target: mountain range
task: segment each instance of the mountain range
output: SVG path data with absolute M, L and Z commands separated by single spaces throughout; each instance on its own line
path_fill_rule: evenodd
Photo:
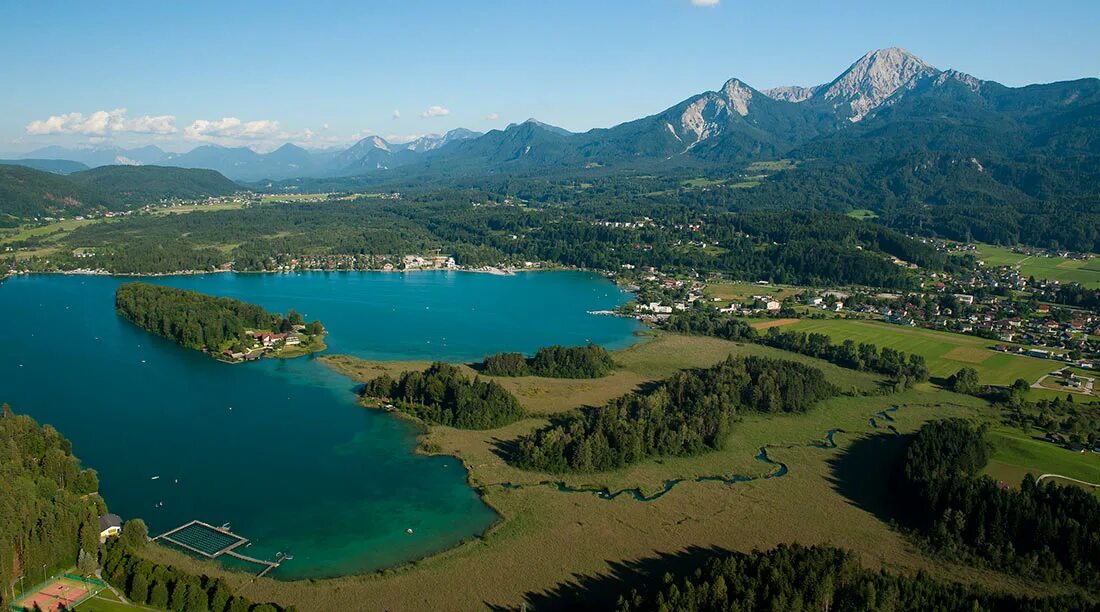
M 310 151 L 289 143 L 265 155 L 249 149 L 204 145 L 186 153 L 172 155 L 152 146 L 135 149 L 64 149 L 52 146 L 26 154 L 35 159 L 65 159 L 93 166 L 108 164 L 151 164 L 216 170 L 235 180 L 354 176 L 400 171 L 406 174 L 529 171 L 553 169 L 668 167 L 725 164 L 782 158 L 815 159 L 826 157 L 870 160 L 928 151 L 964 154 L 970 157 L 1090 156 L 1100 154 L 1100 80 L 1090 79 L 1013 88 L 953 70 L 939 70 L 900 47 L 868 52 L 830 82 L 813 86 L 790 86 L 759 90 L 733 77 L 716 90 L 699 93 L 659 113 L 612 127 L 573 133 L 532 119 L 484 134 L 460 129 L 398 145 L 372 135 L 343 150 Z

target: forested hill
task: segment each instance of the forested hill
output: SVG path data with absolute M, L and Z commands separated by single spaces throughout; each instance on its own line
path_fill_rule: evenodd
M 56 216 L 81 214 L 98 209 L 109 209 L 111 202 L 104 194 L 95 193 L 73 182 L 67 177 L 22 166 L 12 165 L 0 165 L 0 217 L 28 218 L 42 216 Z
M 194 199 L 209 196 L 228 195 L 240 190 L 239 186 L 216 171 L 154 166 L 106 166 L 72 174 L 69 178 L 72 182 L 97 192 L 107 194 L 118 205 L 129 207 L 156 202 L 164 198 Z
M 157 202 L 165 198 L 189 199 L 230 194 L 242 188 L 215 171 L 149 166 L 107 166 L 75 173 L 65 176 L 20 165 L 0 165 L 0 217 L 30 218 L 48 216 L 72 216 L 107 210 L 117 211 Z
M 17 576 L 41 571 L 44 565 L 47 573 L 68 568 L 75 564 L 82 549 L 93 558 L 98 550 L 99 518 L 107 509 L 97 494 L 98 481 L 94 471 L 82 468 L 78 459 L 73 455 L 71 443 L 49 425 L 41 426 L 30 417 L 17 415 L 5 404 L 0 410 L 0 587 L 0 609 L 6 609 L 11 602 L 9 586 Z

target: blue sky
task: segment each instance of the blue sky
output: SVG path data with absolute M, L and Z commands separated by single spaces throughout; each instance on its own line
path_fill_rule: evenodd
M 31 2 L 0 0 L 0 151 L 24 151 L 48 144 L 153 144 L 179 151 L 207 142 L 267 149 L 287 140 L 313 147 L 345 144 L 370 133 L 397 140 L 461 126 L 484 131 L 533 117 L 577 131 L 608 126 L 656 112 L 735 76 L 757 88 L 827 82 L 871 48 L 903 46 L 937 67 L 957 69 L 1011 86 L 1100 75 L 1100 2 L 1089 0 L 925 2 L 792 0 L 767 2 L 735 0 L 435 0 L 336 2 Z

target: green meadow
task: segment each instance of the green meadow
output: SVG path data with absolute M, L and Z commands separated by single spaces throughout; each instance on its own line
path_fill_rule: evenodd
M 1092 483 L 1100 483 L 1100 454 L 1090 452 L 1078 453 L 1041 439 L 1043 432 L 1035 430 L 1026 433 L 1018 429 L 1003 426 L 993 428 L 988 435 L 988 440 L 993 444 L 994 454 L 986 470 L 988 475 L 1016 486 L 1028 472 L 1037 476 L 1043 474 L 1055 474 Z M 1093 489 L 1099 498 L 1100 489 Z
M 1033 383 L 1041 376 L 1059 368 L 1057 363 L 1046 360 L 998 352 L 991 349 L 998 342 L 973 336 L 893 325 L 878 321 L 838 319 L 802 319 L 796 324 L 783 328 L 807 332 L 827 333 L 835 343 L 850 339 L 856 342 L 866 342 L 924 356 L 927 361 L 931 376 L 946 378 L 965 366 L 977 369 L 982 384 L 1009 385 L 1021 378 Z
M 1033 276 L 1038 279 L 1056 280 L 1063 283 L 1077 282 L 1089 288 L 1100 288 L 1100 256 L 1087 260 L 1078 260 L 1052 256 L 1028 255 L 1013 252 L 1012 249 L 983 244 L 978 246 L 978 257 L 989 266 L 1011 266 L 1017 268 L 1023 276 Z

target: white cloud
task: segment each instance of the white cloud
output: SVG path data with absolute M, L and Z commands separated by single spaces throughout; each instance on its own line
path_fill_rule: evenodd
M 398 109 L 394 109 L 392 113 L 392 118 L 396 120 L 396 119 L 400 119 L 401 115 L 400 111 Z
M 499 113 L 495 112 L 490 112 L 492 113 L 487 114 L 485 118 L 486 120 L 493 121 L 499 120 L 500 116 Z
M 279 134 L 279 122 L 272 120 L 259 120 L 244 122 L 235 117 L 226 117 L 219 120 L 198 119 L 184 129 L 184 140 L 225 143 L 233 143 L 241 141 L 252 141 L 268 139 Z
M 450 113 L 449 109 L 438 105 L 434 105 L 425 110 L 421 115 L 422 118 L 428 118 L 443 117 L 449 115 Z
M 691 5 L 699 7 L 714 7 L 719 5 L 720 0 L 691 0 Z
M 123 107 L 109 111 L 97 111 L 86 117 L 81 112 L 73 112 L 60 115 L 51 116 L 46 119 L 31 121 L 25 128 L 27 133 L 33 135 L 74 134 L 101 137 L 113 134 L 125 133 L 148 134 L 171 134 L 177 131 L 175 124 L 176 117 L 172 115 L 151 116 L 147 115 L 131 118 L 126 117 L 127 110 Z

